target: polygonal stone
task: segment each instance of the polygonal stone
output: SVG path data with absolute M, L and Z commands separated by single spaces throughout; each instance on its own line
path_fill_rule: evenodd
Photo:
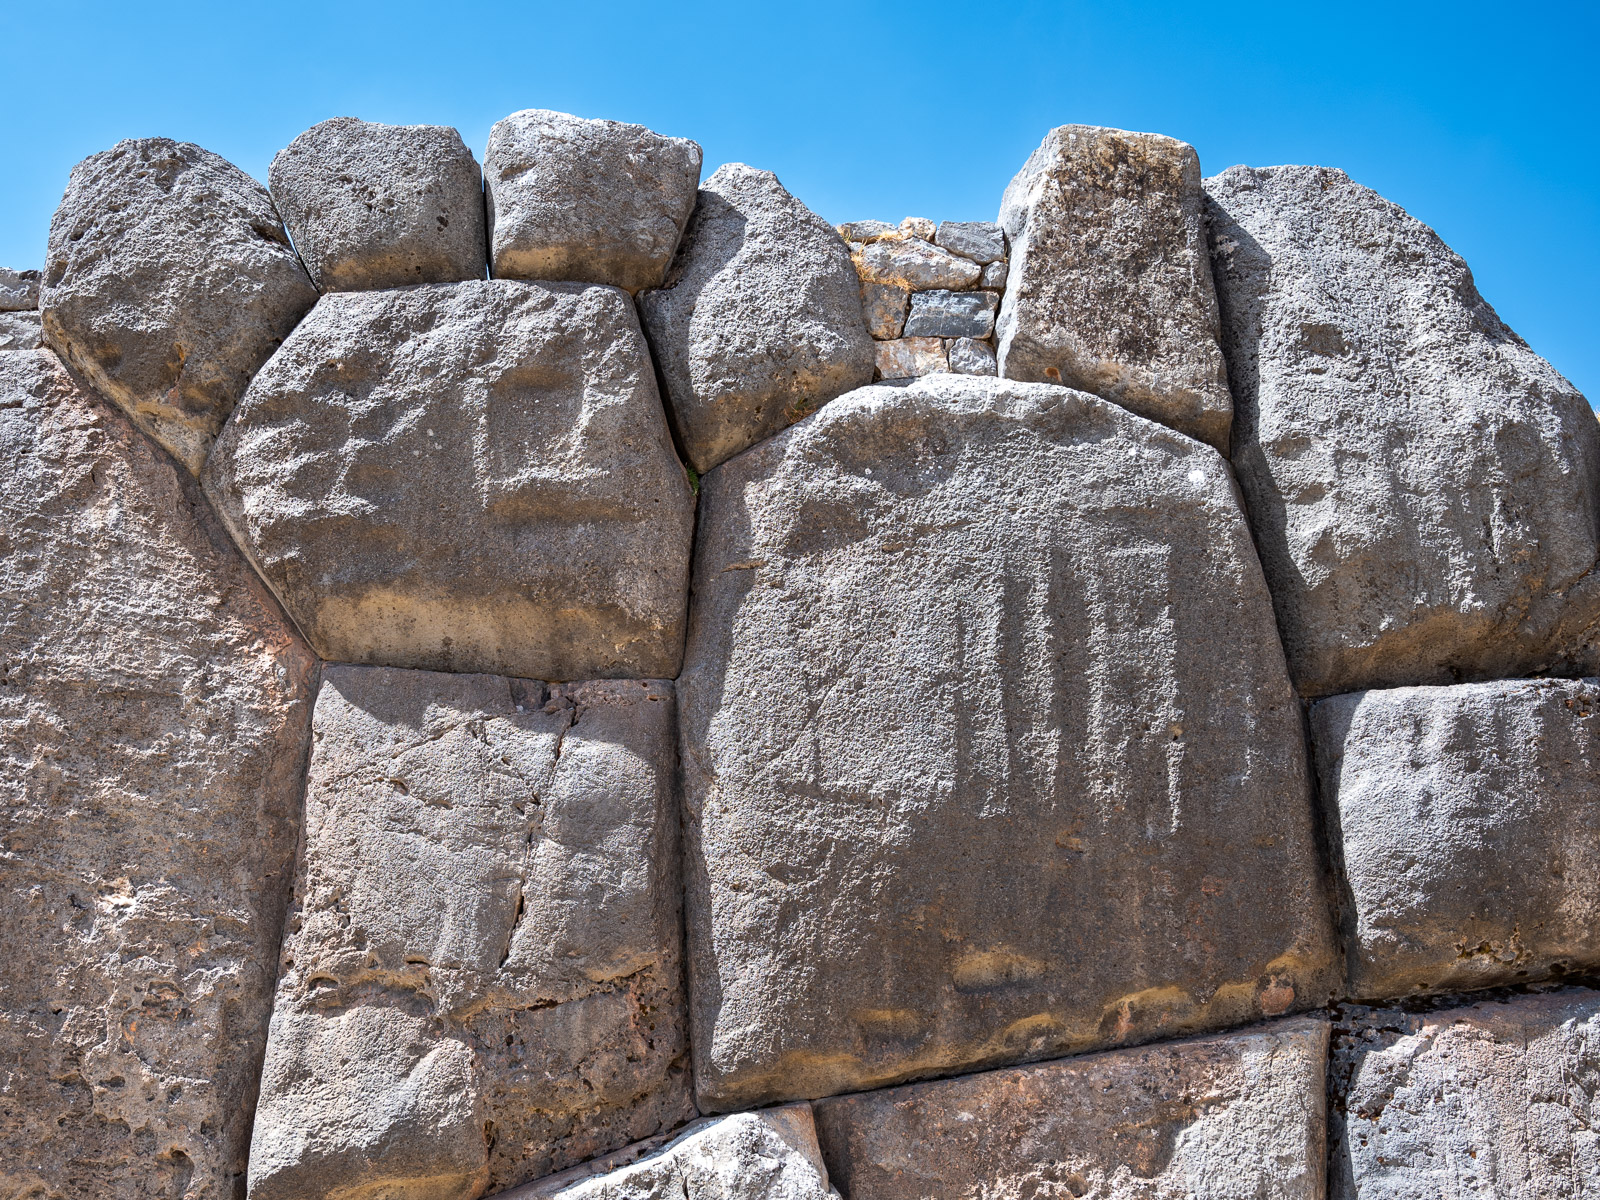
M 998 374 L 996 356 L 992 347 L 987 342 L 964 337 L 955 339 L 948 347 L 949 369 L 959 374 L 992 376 Z
M 266 189 L 221 157 L 192 144 L 149 138 L 124 141 L 77 164 L 52 222 L 40 303 L 48 342 L 192 472 L 199 473 L 210 445 L 253 375 L 316 300 L 316 291 L 290 244 Z
M 935 290 L 915 293 L 911 299 L 910 312 L 903 331 L 907 337 L 986 338 L 993 334 L 996 309 L 999 298 L 996 293 L 977 291 L 959 292 Z
M 695 204 L 702 163 L 702 149 L 692 140 L 662 136 L 642 126 L 530 108 L 498 121 L 491 130 L 484 161 L 492 272 L 496 278 L 576 281 L 615 285 L 631 292 L 660 285 Z
M 326 296 L 253 383 L 207 464 L 206 489 L 320 655 L 335 661 L 510 674 L 545 679 L 676 675 L 681 654 L 694 495 L 671 446 L 648 354 L 628 296 L 614 288 L 496 280 Z
M 0 312 L 28 311 L 37 309 L 39 300 L 41 272 L 34 270 L 15 270 L 8 268 L 0 268 Z
M 545 686 L 501 677 L 335 666 L 327 668 L 315 711 L 315 743 L 306 785 L 306 829 L 251 1149 L 251 1200 L 367 1195 L 466 1197 L 520 1183 L 674 1127 L 690 1116 L 681 981 L 673 690 L 670 682 L 622 681 Z
M 998 224 L 991 222 L 946 222 L 939 223 L 936 238 L 937 244 L 944 249 L 982 264 L 989 264 L 1005 258 L 1007 253 L 1005 235 Z
M 1238 403 L 1234 458 L 1298 687 L 1310 697 L 1367 688 L 1591 670 L 1600 665 L 1594 644 L 1599 617 L 1600 431 L 1585 399 L 1501 322 L 1474 287 L 1469 269 L 1432 230 L 1341 172 L 1315 167 L 1238 168 L 1206 181 L 1227 349 Z
M 855 268 L 863 282 L 898 285 L 913 291 L 935 289 L 963 289 L 973 287 L 981 276 L 981 268 L 969 259 L 951 254 L 921 239 L 902 236 L 897 238 L 885 238 L 852 248 Z
M 1231 403 L 1208 250 L 1198 157 L 1188 144 L 1166 137 L 1070 124 L 1051 131 L 1004 192 L 1000 219 L 1011 245 L 1009 286 L 998 322 L 1000 370 L 1008 378 L 1055 382 L 1088 391 L 1206 442 L 1224 453 L 1228 451 Z
M 838 233 L 848 242 L 869 242 L 899 233 L 897 227 L 886 222 L 875 220 L 863 220 L 837 225 Z
M 869 333 L 874 339 L 892 339 L 900 336 L 906 319 L 909 293 L 906 289 L 892 285 L 862 283 L 860 286 L 863 312 Z
M 840 235 L 785 190 L 774 174 L 735 163 L 720 167 L 705 184 L 665 287 L 639 296 L 640 314 L 665 385 L 679 439 L 693 467 L 702 472 L 797 420 L 843 392 L 870 380 L 874 350 L 864 322 L 858 282 Z
M 482 177 L 477 163 L 454 128 L 427 125 L 393 126 L 344 117 L 325 121 L 304 132 L 274 158 L 268 176 L 272 197 L 314 282 L 324 291 L 361 290 L 484 278 L 487 262 Z
M 0 1196 L 232 1199 L 245 1159 L 299 820 L 299 797 L 316 663 L 256 577 L 234 551 L 186 474 L 112 406 L 75 385 L 52 352 L 0 353 L 0 508 L 0 830 Z
M 1288 680 L 1266 591 L 1226 462 L 1212 450 L 1078 391 L 999 380 L 937 374 L 905 385 L 863 388 L 703 478 L 690 641 L 680 685 L 695 1071 L 703 1111 L 830 1093 L 1231 1024 L 1325 1002 L 1336 980 L 1333 937 L 1314 840 L 1300 711 Z
M 0 351 L 18 351 L 39 349 L 43 344 L 41 316 L 35 311 L 0 312 Z
M 898 338 L 875 343 L 875 362 L 878 378 L 886 380 L 906 379 L 948 370 L 949 366 L 944 340 L 936 337 Z
M 927 218 L 907 217 L 902 219 L 898 228 L 902 234 L 929 242 L 933 241 L 936 235 L 936 224 Z
M 1006 285 L 1008 277 L 1008 264 L 1006 260 L 986 264 L 982 269 L 977 286 L 986 289 L 1003 289 Z

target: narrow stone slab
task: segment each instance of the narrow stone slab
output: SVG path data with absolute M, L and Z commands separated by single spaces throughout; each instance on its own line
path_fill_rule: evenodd
M 1081 392 L 994 379 L 937 374 L 905 385 L 863 388 L 703 478 L 690 640 L 680 684 L 696 1084 L 704 1112 L 833 1093 L 1233 1024 L 1325 1002 L 1337 980 L 1332 923 L 1320 882 L 1300 712 L 1290 687 L 1266 591 L 1226 462 L 1209 448 Z
M 1320 1018 L 1282 1021 L 1231 1034 L 1121 1050 L 820 1101 L 815 1105 L 818 1133 L 838 1187 L 853 1200 L 983 1200 L 997 1196 L 1093 1196 L 1101 1200 L 1130 1200 L 1174 1196 L 1203 1200 L 1324 1200 L 1326 1130 L 1325 1071 L 1329 1024 Z
M 914 293 L 904 332 L 907 337 L 986 338 L 992 334 L 999 297 L 996 293 L 979 291 L 958 292 L 942 290 Z
M 994 350 L 988 343 L 971 338 L 956 338 L 948 347 L 949 366 L 952 371 L 960 374 L 993 376 L 999 374 Z
M 841 236 L 848 242 L 869 242 L 899 234 L 897 227 L 889 223 L 876 220 L 864 220 L 844 223 L 836 227 Z
M 650 361 L 630 300 L 617 288 L 495 280 L 327 295 L 254 382 L 218 443 L 207 469 L 206 487 L 235 534 L 319 653 L 328 660 L 432 669 L 485 670 L 533 678 L 672 677 L 681 659 L 694 502 L 690 484 L 672 448 Z
M 0 312 L 32 311 L 38 308 L 41 274 L 38 270 L 16 270 L 8 268 L 0 268 Z
M 944 341 L 936 337 L 917 337 L 877 342 L 874 347 L 877 373 L 881 379 L 889 380 L 906 379 L 949 370 L 949 365 Z
M 469 1196 L 518 1184 L 669 1129 L 694 1115 L 688 1085 L 681 978 L 673 685 L 636 680 L 545 686 L 501 677 L 330 666 L 316 703 L 314 748 L 306 785 L 306 829 L 251 1149 L 249 1191 L 252 1200 L 308 1200 L 333 1195 Z
M 893 285 L 863 283 L 860 285 L 863 311 L 869 334 L 875 339 L 887 340 L 901 337 L 908 308 L 909 293 L 907 289 Z
M 1331 838 L 1349 893 L 1345 922 L 1351 994 L 1361 998 L 1399 997 L 1428 990 L 1460 990 L 1526 981 L 1559 969 L 1600 967 L 1600 679 L 1519 681 L 1372 691 L 1325 699 L 1311 709 L 1311 727 Z
M 1004 233 L 998 224 L 991 222 L 954 222 L 946 221 L 939 224 L 935 241 L 940 247 L 981 264 L 989 264 L 1006 258 L 1007 248 Z
M 0 351 L 22 351 L 39 349 L 43 344 L 42 322 L 39 314 L 35 311 L 0 312 Z
M 912 291 L 935 289 L 963 289 L 975 286 L 981 274 L 981 268 L 970 260 L 950 253 L 918 238 L 902 236 L 895 238 L 885 238 L 852 248 L 855 267 L 862 281 L 905 287 Z

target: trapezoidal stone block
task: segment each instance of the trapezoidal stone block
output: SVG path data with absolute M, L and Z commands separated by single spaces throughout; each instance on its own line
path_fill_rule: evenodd
M 1323 1003 L 1337 980 L 1333 933 L 1316 852 L 1303 733 L 1266 593 L 1226 462 L 1210 449 L 1089 395 L 1053 386 L 949 375 L 861 389 L 703 478 L 691 632 L 680 688 L 695 1079 L 703 1111 L 817 1096 L 1220 1026 Z
M 278 943 L 291 880 L 316 661 L 216 523 L 187 475 L 119 411 L 74 382 L 52 352 L 0 353 L 0 503 L 6 514 L 0 545 L 0 1013 L 0 1195 L 231 1200 L 245 1167 L 256 1081 L 267 1034 Z
M 192 472 L 198 473 L 214 438 L 253 376 L 316 301 L 316 290 L 296 255 L 266 189 L 223 158 L 190 143 L 151 138 L 124 141 L 77 164 L 51 224 L 40 302 L 46 339 L 66 359 Z
M 1070 124 L 1051 131 L 1005 190 L 1000 217 L 1012 251 L 997 327 L 999 370 L 1007 378 L 1058 383 L 1088 391 L 1203 441 L 1227 454 L 1232 408 L 1227 371 L 1219 341 L 1219 316 L 1207 240 L 1199 160 L 1192 146 L 1165 136 Z
M 532 678 L 673 677 L 681 661 L 694 496 L 670 440 L 647 350 L 629 297 L 612 287 L 494 281 L 326 295 L 254 382 L 218 443 L 205 472 L 207 492 L 322 658 L 335 661 L 460 671 L 490 671 Z
M 672 1128 L 691 1117 L 682 997 L 673 688 L 662 681 L 604 681 L 556 686 L 492 676 L 328 666 L 315 708 L 314 745 L 306 786 L 306 823 L 250 1157 L 251 1200 L 383 1195 L 460 1200 L 524 1182 Z
M 1504 325 L 1477 293 L 1468 266 L 1425 225 L 1337 170 L 1290 166 L 1259 169 L 1236 167 L 1206 181 L 1217 281 L 1237 408 L 1233 456 L 1297 685 L 1308 697 L 1386 687 L 1593 670 L 1599 613 L 1600 431 L 1584 397 Z

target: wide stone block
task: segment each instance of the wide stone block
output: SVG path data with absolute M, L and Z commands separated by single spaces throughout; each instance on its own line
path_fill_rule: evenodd
M 852 247 L 855 268 L 863 282 L 894 285 L 917 291 L 933 289 L 963 289 L 975 286 L 982 273 L 982 267 L 966 258 L 952 254 L 924 240 L 908 236 L 884 238 Z
M 306 783 L 306 825 L 250 1155 L 251 1200 L 291 1200 L 354 1195 L 467 1197 L 521 1183 L 672 1128 L 695 1114 L 689 1097 L 681 977 L 673 688 L 661 681 L 606 681 L 556 686 L 500 677 L 336 666 L 327 667 L 315 711 L 315 744 Z
M 905 323 L 910 293 L 904 288 L 893 285 L 862 283 L 860 287 L 863 313 L 869 334 L 875 339 L 887 340 L 900 337 Z
M 1264 585 L 1226 461 L 1209 448 L 1081 392 L 1009 381 L 938 374 L 906 385 L 863 388 L 703 478 L 691 632 L 680 687 L 695 1074 L 704 1111 L 834 1093 L 1234 1024 L 1324 1003 L 1338 980 L 1335 945 L 1314 838 L 1303 732 Z
M 694 499 L 672 447 L 649 356 L 629 297 L 612 287 L 495 281 L 327 295 L 253 383 L 218 443 L 206 470 L 206 487 L 237 537 L 320 654 L 328 660 L 432 669 L 497 672 L 532 678 L 672 677 L 681 660 Z
M 998 322 L 1000 370 L 1008 378 L 1059 383 L 1088 391 L 1228 452 L 1232 406 L 1225 362 L 1218 342 L 1219 318 L 1211 271 L 1198 157 L 1191 146 L 1168 137 L 1070 124 L 1051 131 L 1004 192 L 1000 219 L 1011 245 L 1008 288 Z
M 1519 681 L 1370 691 L 1322 700 L 1311 709 L 1311 728 L 1331 840 L 1347 889 L 1344 919 L 1351 994 L 1370 999 L 1525 982 L 1552 972 L 1600 965 L 1600 679 Z
M 394 126 L 341 117 L 319 123 L 297 137 L 273 159 L 268 176 L 271 194 L 311 278 L 323 292 L 386 288 L 484 278 L 487 264 L 482 176 L 477 163 L 454 128 L 428 125 Z
M 1224 333 L 1238 405 L 1233 454 L 1298 687 L 1309 697 L 1379 687 L 1591 671 L 1600 667 L 1594 646 L 1600 619 L 1600 497 L 1600 431 L 1584 397 L 1506 327 L 1477 293 L 1466 264 L 1426 226 L 1343 173 L 1319 167 L 1236 168 L 1206 181 Z
M 40 289 L 41 272 L 37 270 L 16 270 L 9 268 L 0 268 L 0 312 L 30 311 L 38 308 Z
M 613 285 L 631 292 L 660 285 L 695 204 L 702 163 L 702 148 L 690 139 L 666 137 L 639 125 L 532 109 L 512 114 L 492 127 L 484 160 L 492 271 L 496 278 L 574 281 Z
M 960 292 L 936 290 L 915 293 L 911 298 L 910 312 L 903 331 L 907 337 L 988 338 L 994 331 L 995 314 L 999 298 L 996 293 L 979 291 Z
M 998 224 L 991 222 L 946 222 L 939 223 L 935 240 L 940 247 L 981 264 L 989 264 L 1007 258 L 1007 247 L 1004 233 Z
M 897 227 L 889 223 L 877 220 L 862 220 L 842 224 L 836 227 L 841 236 L 848 242 L 869 242 L 892 236 L 897 236 L 899 232 Z
M 0 506 L 6 514 L 0 541 L 0 1055 L 0 1196 L 231 1199 L 243 1171 L 296 841 L 316 661 L 220 529 L 186 474 L 112 406 L 77 385 L 49 350 L 0 354 Z
M 46 338 L 56 350 L 192 472 L 198 473 L 214 438 L 253 376 L 316 301 L 317 292 L 292 248 L 266 189 L 227 161 L 195 145 L 158 138 L 124 141 L 75 165 L 62 201 L 52 220 L 40 302 Z
M 874 345 L 876 370 L 881 379 L 894 380 L 913 378 L 950 369 L 944 340 L 936 337 L 898 338 L 880 342 Z
M 35 311 L 0 311 L 0 351 L 38 350 L 43 344 L 41 316 Z

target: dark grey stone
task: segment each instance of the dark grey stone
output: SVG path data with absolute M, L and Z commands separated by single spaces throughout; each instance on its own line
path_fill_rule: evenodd
M 904 336 L 929 336 L 984 339 L 993 333 L 999 297 L 994 292 L 933 290 L 914 293 L 911 298 L 910 312 L 904 327 Z

